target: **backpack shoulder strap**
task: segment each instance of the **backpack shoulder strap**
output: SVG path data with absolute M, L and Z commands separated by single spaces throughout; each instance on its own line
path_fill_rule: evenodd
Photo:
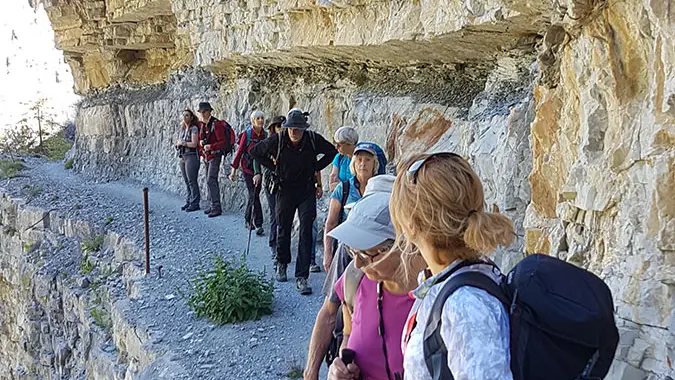
M 246 134 L 245 147 L 249 147 L 248 146 L 250 143 L 252 136 L 252 132 L 251 128 L 249 128 L 246 130 Z
M 355 297 L 359 286 L 364 274 L 360 269 L 356 268 L 353 261 L 351 261 L 345 270 L 345 276 L 343 284 L 344 288 L 344 303 L 347 307 L 351 314 L 353 314 Z
M 447 356 L 448 352 L 441 335 L 441 326 L 442 314 L 445 303 L 450 296 L 458 289 L 465 286 L 471 286 L 484 290 L 504 303 L 508 311 L 508 302 L 505 295 L 500 286 L 485 275 L 479 272 L 471 271 L 458 274 L 446 282 L 443 286 L 434 302 L 425 327 L 423 338 L 423 349 L 426 365 L 430 375 L 433 380 L 450 380 L 454 379 L 447 364 Z
M 275 162 L 278 162 L 282 148 L 282 140 L 284 132 L 285 131 L 282 131 L 277 134 L 278 138 L 278 140 L 277 153 L 275 158 Z M 278 165 L 277 166 L 278 168 Z
M 342 184 L 342 196 L 341 201 L 340 212 L 338 216 L 338 225 L 342 223 L 343 222 L 344 214 L 344 210 L 350 191 L 350 182 L 348 181 L 343 181 Z
M 316 147 L 315 136 L 315 132 L 313 131 L 306 131 L 309 132 L 310 141 L 312 148 L 313 151 L 316 155 L 317 150 Z

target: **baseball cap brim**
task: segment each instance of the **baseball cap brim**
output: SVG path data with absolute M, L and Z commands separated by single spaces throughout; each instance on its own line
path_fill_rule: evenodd
M 306 130 L 309 128 L 309 125 L 292 125 L 282 124 L 282 127 L 285 128 L 291 129 Z
M 350 247 L 357 250 L 365 250 L 376 246 L 390 239 L 392 237 L 382 235 L 372 231 L 367 231 L 361 228 L 354 226 L 347 221 L 345 221 L 337 227 L 330 231 L 328 235 Z
M 359 152 L 365 152 L 369 153 L 374 156 L 377 156 L 377 152 L 372 148 L 367 146 L 361 146 L 357 145 L 352 153 L 355 154 Z

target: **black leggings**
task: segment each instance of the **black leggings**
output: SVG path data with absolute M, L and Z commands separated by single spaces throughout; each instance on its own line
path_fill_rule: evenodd
M 251 218 L 253 213 L 253 224 L 257 227 L 262 227 L 263 223 L 263 215 L 260 200 L 261 185 L 254 186 L 253 181 L 253 175 L 248 174 L 244 173 L 244 177 L 247 189 L 248 189 L 248 201 L 246 209 L 245 217 L 246 223 L 251 223 Z

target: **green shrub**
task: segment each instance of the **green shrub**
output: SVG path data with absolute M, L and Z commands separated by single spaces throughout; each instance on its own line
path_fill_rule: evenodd
M 291 366 L 291 367 L 286 375 L 287 378 L 294 379 L 302 379 L 304 371 L 303 367 L 296 364 Z
M 81 243 L 81 247 L 82 251 L 87 252 L 96 252 L 100 251 L 104 241 L 104 235 L 100 235 L 92 239 L 86 240 Z
M 29 252 L 30 252 L 33 247 L 35 243 L 36 242 L 25 242 L 23 245 L 24 252 L 28 253 Z
M 85 256 L 83 260 L 80 264 L 80 273 L 84 275 L 89 274 L 94 270 L 95 265 L 91 260 L 90 261 L 88 256 Z
M 2 159 L 0 162 L 0 179 L 13 178 L 19 176 L 19 172 L 28 168 L 21 162 L 7 159 Z
M 64 167 L 67 170 L 72 169 L 74 164 L 74 159 L 72 158 L 70 159 L 69 159 L 65 162 Z
M 113 221 L 114 219 L 112 217 L 108 216 L 108 218 L 107 216 L 104 225 L 105 223 L 105 227 L 106 226 L 110 225 Z
M 65 155 L 72 146 L 72 144 L 65 139 L 65 134 L 62 130 L 56 134 L 47 138 L 43 141 L 42 150 L 48 159 L 52 161 L 61 161 L 65 159 Z
M 273 309 L 273 282 L 265 278 L 264 272 L 254 273 L 247 266 L 245 262 L 245 255 L 242 259 L 241 264 L 237 267 L 218 256 L 215 260 L 213 268 L 206 270 L 201 264 L 197 277 L 190 283 L 191 293 L 187 298 L 187 303 L 195 312 L 197 317 L 206 318 L 219 325 L 250 320 L 256 320 L 265 315 L 271 314 Z
M 102 327 L 108 331 L 112 328 L 112 321 L 110 316 L 103 308 L 95 307 L 91 307 L 90 314 L 94 321 L 98 326 Z

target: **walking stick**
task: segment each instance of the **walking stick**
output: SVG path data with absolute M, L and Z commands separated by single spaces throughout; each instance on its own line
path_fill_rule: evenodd
M 251 227 L 253 223 L 253 213 L 254 203 L 256 202 L 249 202 L 250 204 L 250 210 L 247 211 L 249 218 L 247 221 L 248 223 L 248 230 L 249 228 L 247 247 L 246 252 L 246 256 L 248 256 L 250 252 L 250 246 L 252 230 L 253 230 Z M 255 186 L 254 189 L 254 194 L 255 194 L 259 186 Z

